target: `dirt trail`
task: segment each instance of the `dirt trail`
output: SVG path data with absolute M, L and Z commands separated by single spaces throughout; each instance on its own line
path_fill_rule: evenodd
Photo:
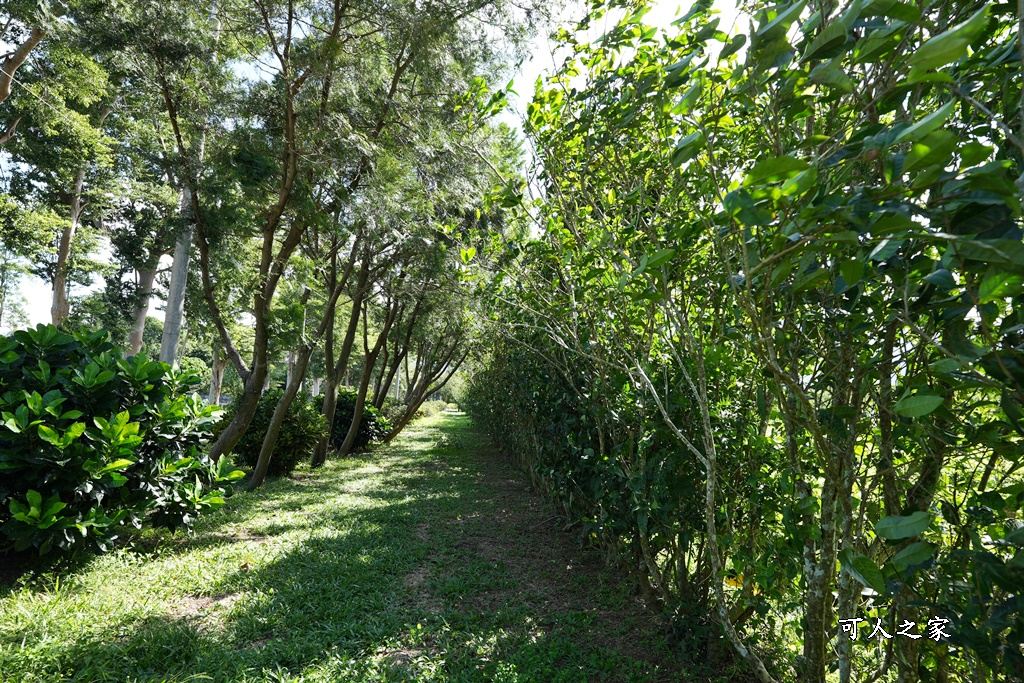
M 495 613 L 517 608 L 529 613 L 534 626 L 542 632 L 555 633 L 565 624 L 572 624 L 572 638 L 581 646 L 624 656 L 634 667 L 629 680 L 688 681 L 665 638 L 666 624 L 648 610 L 621 570 L 607 566 L 598 550 L 581 547 L 576 532 L 568 529 L 551 502 L 533 489 L 524 473 L 463 423 L 451 458 L 440 452 L 433 464 L 420 466 L 438 472 L 453 464 L 452 476 L 475 476 L 478 496 L 468 515 L 417 528 L 417 534 L 458 550 L 449 560 L 432 555 L 429 562 L 406 577 L 406 585 L 416 596 L 417 603 L 427 612 L 437 614 L 447 605 L 467 615 Z M 449 595 L 437 587 L 458 581 L 459 564 L 494 568 L 501 578 L 477 589 Z M 621 680 L 613 674 L 600 680 Z

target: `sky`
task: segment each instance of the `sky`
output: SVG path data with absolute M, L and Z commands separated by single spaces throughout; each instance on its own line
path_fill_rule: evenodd
M 517 94 L 509 97 L 512 109 L 504 113 L 501 118 L 510 125 L 520 128 L 538 76 L 553 71 L 556 58 L 556 44 L 549 37 L 548 32 L 543 31 L 534 39 L 531 58 L 523 63 L 513 82 L 513 89 Z M 49 285 L 41 279 L 27 275 L 21 282 L 21 293 L 26 300 L 25 307 L 29 325 L 50 322 L 51 289 Z M 674 19 L 681 14 L 681 7 L 689 7 L 690 3 L 685 0 L 659 0 L 645 18 L 645 22 L 653 26 L 668 27 Z M 734 0 L 715 0 L 714 8 L 721 12 L 722 20 L 718 28 L 731 34 L 736 13 Z M 580 18 L 585 10 L 580 2 L 569 2 L 555 24 L 570 27 Z M 591 40 L 604 33 L 620 15 L 609 14 L 591 27 Z M 163 321 L 165 301 L 156 295 L 151 303 L 149 314 Z M 96 277 L 91 287 L 72 287 L 72 296 L 78 296 L 103 286 L 102 278 Z M 170 259 L 166 256 L 161 262 L 161 267 L 169 267 Z

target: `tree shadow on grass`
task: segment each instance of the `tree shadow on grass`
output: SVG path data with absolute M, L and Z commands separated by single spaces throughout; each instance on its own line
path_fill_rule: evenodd
M 262 540 L 269 536 L 284 534 L 297 529 L 300 525 L 274 523 L 275 513 L 280 510 L 291 511 L 302 510 L 310 496 L 332 493 L 337 485 L 334 477 L 320 477 L 303 466 L 294 477 L 282 477 L 269 480 L 266 486 L 255 492 L 247 492 L 238 484 L 225 507 L 200 517 L 191 531 L 170 531 L 163 529 L 122 529 L 114 544 L 121 552 L 131 552 L 144 557 L 158 554 L 167 555 L 232 543 Z M 70 578 L 87 571 L 98 555 L 86 549 L 66 556 L 55 553 L 41 556 L 33 550 L 0 554 L 0 600 L 22 585 L 52 575 Z M 344 468 L 357 468 L 372 463 L 366 457 L 345 459 Z M 255 533 L 249 530 L 253 527 L 259 530 Z
M 235 683 L 301 680 L 305 683 L 356 681 L 675 681 L 647 663 L 594 644 L 592 618 L 581 610 L 544 607 L 549 587 L 514 588 L 507 564 L 482 552 L 477 541 L 493 523 L 479 515 L 493 491 L 478 484 L 476 468 L 465 454 L 441 455 L 419 444 L 433 444 L 436 436 L 425 430 L 402 442 L 413 447 L 389 450 L 386 461 L 375 457 L 332 464 L 327 476 L 272 482 L 266 490 L 234 499 L 229 507 L 200 522 L 196 535 L 178 546 L 159 548 L 165 554 L 224 544 L 248 534 L 301 532 L 304 536 L 263 561 L 240 564 L 201 586 L 202 595 L 183 596 L 160 616 L 110 618 L 103 631 L 69 638 L 64 642 L 31 642 L 20 663 L 14 638 L 5 635 L 0 641 L 12 669 L 37 672 L 37 681 L 219 681 Z M 320 499 L 309 514 L 291 515 L 288 522 L 273 519 L 277 509 L 299 509 L 312 498 Z M 339 489 L 351 488 L 359 500 L 350 507 L 339 495 Z M 370 478 L 356 472 L 366 466 L 384 474 Z
M 331 657 L 357 658 L 398 637 L 422 615 L 411 601 L 404 600 L 403 578 L 425 559 L 429 551 L 407 522 L 415 505 L 404 501 L 376 511 L 336 515 L 349 530 L 309 538 L 265 565 L 234 571 L 209 587 L 210 593 L 231 597 L 230 604 L 213 618 L 187 605 L 169 615 L 138 620 L 115 620 L 102 635 L 50 647 L 46 655 L 68 680 L 113 680 L 182 680 L 202 673 L 217 681 L 264 680 L 262 672 L 279 668 L 300 671 Z
M 506 584 L 505 569 L 468 561 L 462 578 L 442 577 L 433 582 L 445 600 L 432 611 L 416 600 L 405 579 L 429 560 L 430 549 L 403 520 L 419 515 L 416 504 L 397 503 L 392 508 L 367 515 L 348 533 L 311 538 L 265 566 L 224 576 L 213 590 L 236 599 L 218 620 L 204 620 L 202 614 L 176 614 L 121 624 L 107 637 L 69 643 L 50 653 L 63 675 L 49 680 L 112 681 L 172 681 L 203 680 L 239 683 L 246 681 L 438 681 L 663 681 L 644 663 L 600 649 L 578 637 L 587 629 L 586 615 L 572 614 L 554 622 L 533 612 L 530 605 L 505 602 L 483 613 L 466 610 L 467 599 Z

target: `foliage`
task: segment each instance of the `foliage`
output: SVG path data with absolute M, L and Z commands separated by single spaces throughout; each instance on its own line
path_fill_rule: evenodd
M 189 392 L 196 379 L 141 356 L 124 359 L 103 333 L 67 335 L 48 325 L 0 337 L 0 471 L 0 535 L 17 550 L 33 547 L 44 553 L 52 549 L 69 550 L 90 547 L 107 550 L 121 528 L 146 524 L 173 529 L 190 526 L 199 513 L 220 507 L 231 490 L 227 483 L 242 475 L 225 459 L 213 462 L 203 454 L 217 411 Z
M 753 5 L 739 12 L 745 34 L 728 36 L 706 2 L 696 2 L 667 34 L 644 24 L 647 3 L 595 5 L 577 34 L 559 33 L 570 55 L 529 105 L 529 131 L 538 154 L 543 198 L 526 207 L 537 239 L 495 246 L 488 264 L 494 328 L 489 360 L 468 391 L 467 410 L 525 463 L 591 537 L 628 561 L 648 597 L 676 614 L 699 598 L 723 635 L 759 680 L 823 681 L 833 669 L 840 680 L 1017 680 L 1024 677 L 1023 540 L 1021 317 L 1023 313 L 1020 185 L 1023 181 L 1017 16 L 975 3 L 874 3 Z M 948 619 L 947 638 L 856 641 L 838 635 L 837 620 L 860 618 L 893 634 L 904 620 Z M 612 25 L 598 42 L 584 43 L 582 29 L 599 20 Z M 799 646 L 769 658 L 775 644 Z
M 421 406 L 421 410 L 426 417 L 433 417 L 448 409 L 448 404 L 444 401 L 437 400 L 435 401 L 426 401 Z
M 283 422 L 268 470 L 269 476 L 288 476 L 302 460 L 308 459 L 312 450 L 326 431 L 326 422 L 319 410 L 316 401 L 307 395 L 300 394 L 290 406 Z M 283 388 L 275 387 L 265 392 L 261 397 L 251 426 L 233 450 L 240 463 L 253 468 L 258 460 L 264 436 L 276 407 L 283 393 Z M 238 401 L 237 397 L 220 425 L 222 429 L 230 420 L 231 414 L 237 409 Z
M 371 443 L 382 439 L 391 429 L 391 425 L 387 417 L 372 405 L 366 405 L 361 419 L 352 452 L 366 451 Z M 332 448 L 337 449 L 342 445 L 353 419 L 357 396 L 356 390 L 341 387 L 338 392 L 337 406 L 330 436 L 330 444 Z
M 391 397 L 387 397 L 383 401 L 379 411 L 380 415 L 384 417 L 389 423 L 393 423 L 404 415 L 407 406 L 402 402 Z

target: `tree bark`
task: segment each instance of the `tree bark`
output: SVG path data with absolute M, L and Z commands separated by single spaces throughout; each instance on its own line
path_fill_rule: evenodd
M 63 325 L 70 312 L 70 307 L 68 295 L 68 275 L 71 250 L 74 238 L 80 223 L 83 206 L 82 195 L 84 185 L 85 169 L 81 168 L 75 176 L 71 198 L 69 202 L 70 211 L 69 220 L 62 232 L 58 246 L 58 251 L 52 284 L 52 295 L 51 318 L 53 324 L 59 327 Z
M 136 303 L 133 312 L 133 325 L 128 338 L 129 355 L 133 356 L 139 353 L 143 345 L 145 328 L 157 270 L 155 264 L 152 268 L 139 271 L 139 286 Z
M 243 390 L 238 405 L 238 409 L 234 417 L 211 448 L 209 456 L 215 460 L 222 455 L 230 453 L 248 428 L 256 412 L 264 383 L 268 375 L 268 366 L 262 363 L 254 366 L 243 384 Z
M 167 301 L 160 353 L 160 361 L 172 364 L 176 358 L 183 322 L 185 297 L 193 232 L 191 220 L 175 243 Z M 191 193 L 187 186 L 181 189 L 181 213 L 187 217 L 191 203 Z
M 285 391 L 279 400 L 276 406 L 262 444 L 257 463 L 247 488 L 251 491 L 262 485 L 265 479 L 281 427 L 300 386 L 314 346 L 310 344 L 302 348 L 295 356 L 294 370 L 290 374 Z
M 224 372 L 227 366 L 228 360 L 220 351 L 219 346 L 214 346 L 213 359 L 211 371 L 211 383 L 208 401 L 211 405 L 219 405 L 221 397 Z
M 386 341 L 396 316 L 399 304 L 393 304 L 390 308 L 383 327 L 372 349 L 368 347 L 366 336 L 366 315 L 364 310 L 364 349 L 366 353 L 361 380 L 358 389 L 351 424 L 342 445 L 339 449 L 339 455 L 343 457 L 348 455 L 354 446 L 362 416 L 365 410 L 366 398 L 373 372 L 373 368 L 383 345 Z
M 328 366 L 323 414 L 326 420 L 328 433 L 319 442 L 311 463 L 311 467 L 319 467 L 325 463 L 330 444 L 330 437 L 337 406 L 337 396 L 340 378 L 347 367 L 358 328 L 359 316 L 369 276 L 369 268 L 365 262 L 360 270 L 357 280 L 356 288 L 351 305 L 351 314 L 340 354 L 335 365 L 331 368 L 332 359 L 328 353 L 326 360 Z M 333 339 L 326 350 L 333 352 Z M 333 336 L 333 329 L 327 332 Z
M 39 44 L 46 34 L 41 26 L 36 25 L 32 27 L 28 38 L 13 51 L 0 65 L 0 103 L 2 103 L 11 95 L 15 79 L 14 74 L 27 59 L 32 50 Z
M 303 383 L 310 359 L 318 341 L 333 324 L 337 300 L 351 272 L 349 267 L 340 283 L 336 282 L 318 328 L 311 338 L 304 338 L 298 350 L 289 355 L 289 372 L 285 390 L 274 411 L 267 431 L 264 436 L 256 466 L 248 489 L 253 490 L 262 484 L 266 476 L 280 430 L 288 411 Z
M 386 375 L 381 383 L 375 390 L 374 400 L 373 404 L 376 409 L 381 409 L 396 375 L 400 368 L 402 362 L 407 357 L 411 344 L 411 338 L 425 295 L 421 295 L 417 300 L 406 324 L 406 332 L 404 336 L 396 340 L 394 355 Z M 384 372 L 387 361 L 381 366 L 381 372 Z
M 286 379 L 286 386 L 292 383 L 293 380 L 297 373 L 299 360 L 301 352 L 290 351 L 287 356 Z
M 408 405 L 398 423 L 392 426 L 392 430 L 383 438 L 382 443 L 387 443 L 397 436 L 411 421 L 429 395 L 444 388 L 464 362 L 468 355 L 468 350 L 459 359 L 440 383 L 434 386 L 429 386 L 444 370 L 424 385 L 421 391 L 416 392 L 414 402 Z

